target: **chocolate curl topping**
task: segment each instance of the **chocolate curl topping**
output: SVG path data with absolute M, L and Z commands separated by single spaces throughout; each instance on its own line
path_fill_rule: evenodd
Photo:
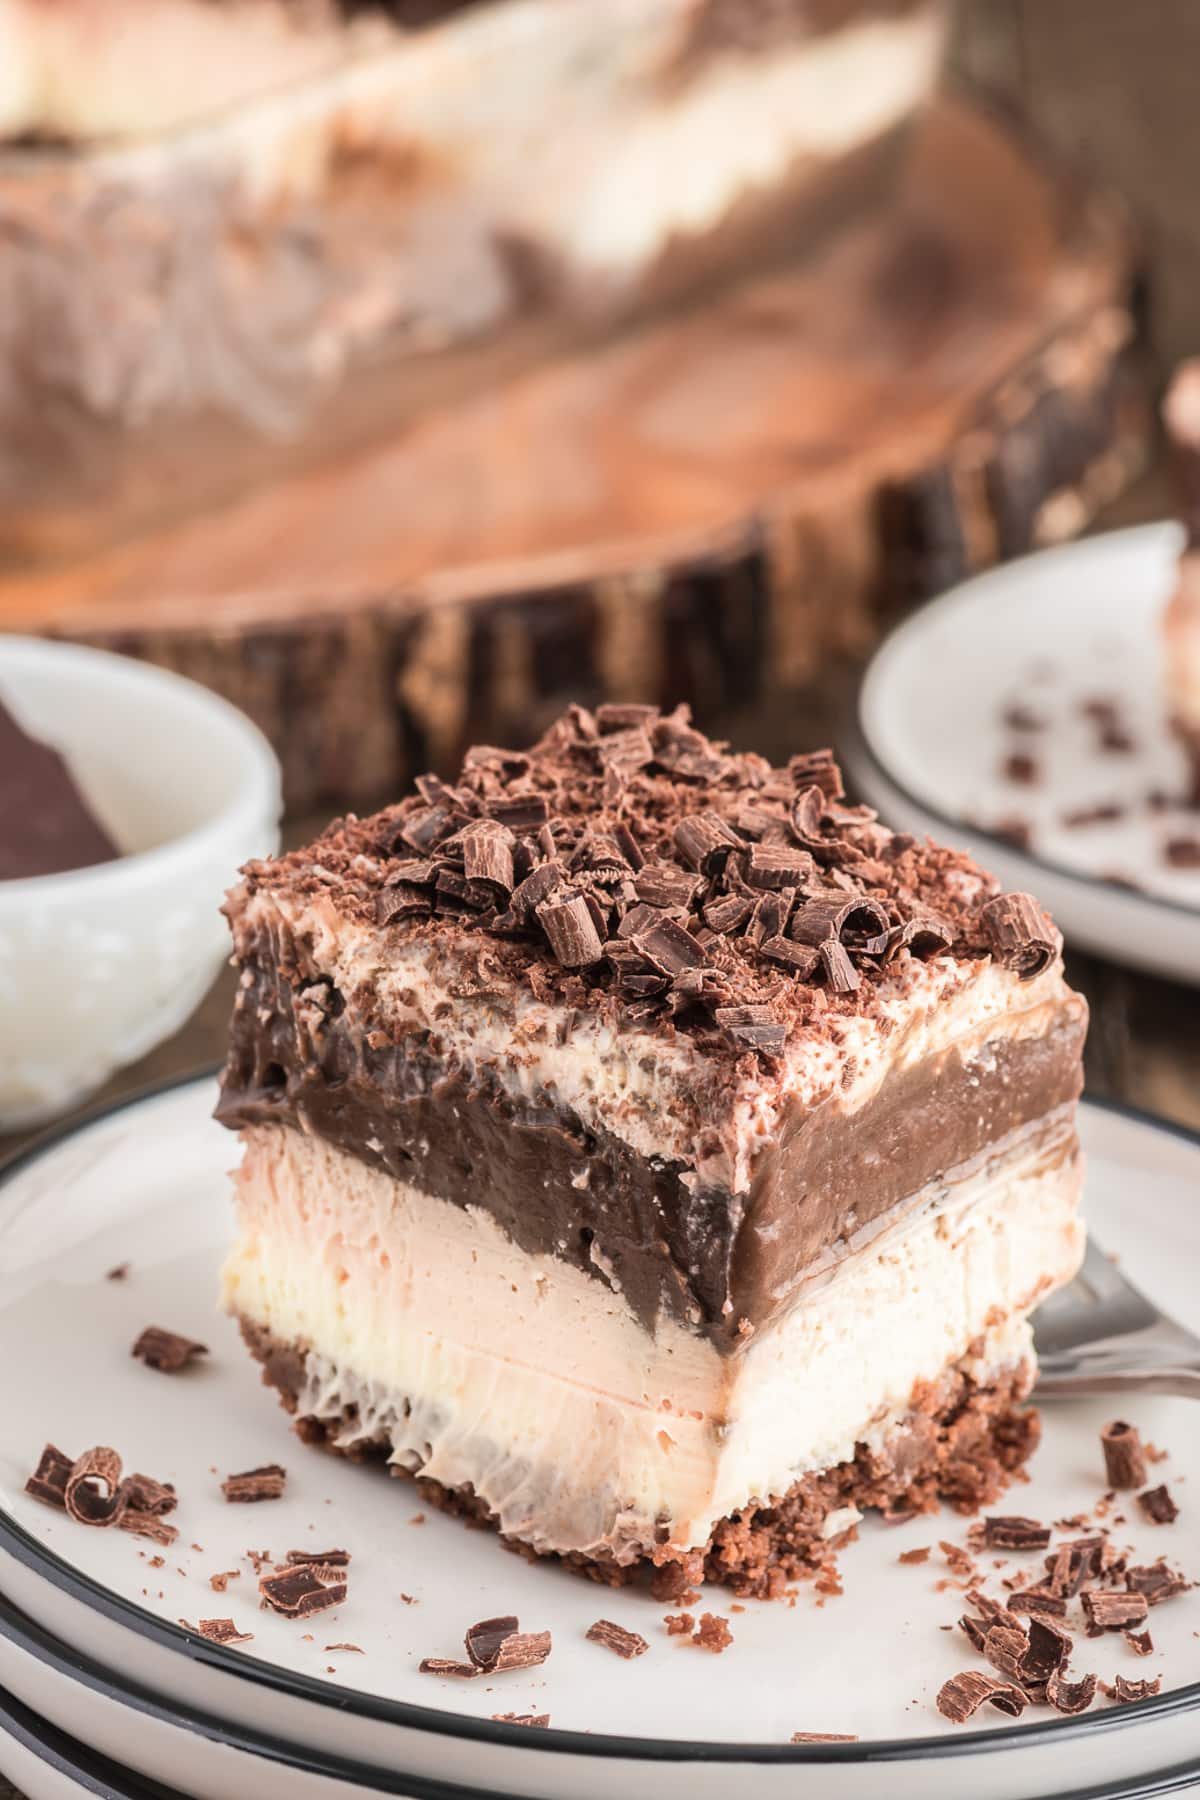
M 996 896 L 982 907 L 981 921 L 987 934 L 996 961 L 1015 972 L 1023 980 L 1033 979 L 1043 973 L 1056 959 L 1062 948 L 1062 936 L 1030 894 L 1009 893 Z
M 826 748 L 803 754 L 796 755 L 789 759 L 788 768 L 798 789 L 817 788 L 828 801 L 838 801 L 844 798 L 845 790 L 840 769 L 834 758 L 832 750 Z
M 887 948 L 890 935 L 889 921 L 883 906 L 872 900 L 856 896 L 836 895 L 808 900 L 796 908 L 788 929 L 788 935 L 798 942 L 819 945 L 830 939 L 837 939 L 848 948 L 866 954 L 878 954 Z
M 575 968 L 589 966 L 599 961 L 603 953 L 602 942 L 585 897 L 577 893 L 563 900 L 545 902 L 536 908 L 537 917 L 545 932 L 557 960 L 564 968 Z
M 125 1500 L 121 1493 L 122 1459 L 112 1447 L 99 1446 L 86 1451 L 76 1460 L 65 1483 L 64 1494 L 65 1508 L 71 1518 L 81 1524 L 104 1527 L 113 1524 L 124 1507 Z
M 464 860 L 464 874 L 468 880 L 488 882 L 501 890 L 506 897 L 511 893 L 514 883 L 513 849 L 514 839 L 512 831 L 505 825 L 492 820 L 484 820 L 465 828 L 461 835 L 461 843 Z
M 1137 1489 L 1143 1487 L 1147 1479 L 1147 1468 L 1137 1427 L 1123 1421 L 1113 1421 L 1105 1426 L 1100 1434 L 1108 1484 L 1114 1490 Z
M 731 850 L 738 848 L 740 841 L 723 819 L 716 812 L 707 811 L 682 819 L 674 830 L 674 842 L 682 858 L 691 867 L 709 876 L 720 873 Z

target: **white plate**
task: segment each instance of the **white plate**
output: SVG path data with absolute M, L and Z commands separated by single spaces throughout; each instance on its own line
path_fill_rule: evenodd
M 932 601 L 892 633 L 874 656 L 860 690 L 846 767 L 888 824 L 966 846 L 1012 886 L 1031 889 L 1053 910 L 1069 942 L 1156 972 L 1200 983 L 1200 870 L 1173 869 L 1162 860 L 1162 845 L 1170 836 L 1200 836 L 1200 811 L 1176 806 L 1157 812 L 1143 804 L 1150 793 L 1181 794 L 1187 781 L 1183 755 L 1166 722 L 1159 622 L 1174 574 L 1181 536 L 1174 525 L 1154 525 L 1088 539 L 1001 566 Z M 1127 754 L 1103 753 L 1083 706 L 1097 698 L 1114 698 L 1130 728 L 1134 748 Z M 1116 820 L 1069 829 L 1063 817 L 1106 801 L 1129 808 Z M 1003 771 L 1012 749 L 1029 751 L 1039 767 L 1035 785 L 1017 785 Z M 1004 714 L 1014 703 L 1028 707 L 1044 721 L 1042 730 L 1018 734 L 1004 724 Z M 1029 825 L 1029 852 L 1015 849 L 995 832 L 1014 817 Z M 1113 876 L 1138 877 L 1139 892 L 1128 891 Z
M 206 1079 L 122 1108 L 18 1161 L 0 1187 L 0 1365 L 8 1372 L 0 1430 L 0 1587 L 23 1611 L 97 1663 L 167 1701 L 329 1756 L 517 1795 L 728 1794 L 751 1768 L 757 1795 L 811 1794 L 816 1763 L 823 1795 L 872 1795 L 884 1759 L 891 1794 L 960 1793 L 967 1771 L 977 1800 L 1044 1794 L 1184 1762 L 1200 1739 L 1200 1611 L 1184 1599 L 1154 1615 L 1155 1657 L 1140 1664 L 1120 1642 L 1078 1643 L 1076 1664 L 1106 1674 L 1164 1674 L 1164 1695 L 1135 1708 L 1099 1708 L 1081 1719 L 956 1730 L 940 1721 L 932 1702 L 943 1679 L 973 1661 L 958 1633 L 941 1631 L 960 1611 L 937 1552 L 928 1566 L 898 1566 L 900 1549 L 963 1535 L 963 1522 L 946 1517 L 894 1532 L 872 1524 L 842 1560 L 846 1594 L 819 1609 L 811 1588 L 794 1605 L 751 1605 L 736 1615 L 717 1591 L 704 1604 L 731 1617 L 736 1643 L 719 1659 L 665 1636 L 662 1607 L 640 1593 L 611 1594 L 549 1565 L 527 1566 L 492 1538 L 434 1514 L 411 1526 L 419 1504 L 412 1488 L 299 1446 L 228 1324 L 213 1315 L 216 1269 L 230 1221 L 225 1172 L 237 1148 L 208 1118 L 215 1087 Z M 1089 1210 L 1099 1234 L 1163 1303 L 1200 1328 L 1200 1301 L 1190 1275 L 1200 1256 L 1200 1147 L 1187 1136 L 1088 1106 Z M 129 1465 L 177 1483 L 181 1537 L 158 1571 L 127 1534 L 85 1530 L 23 1496 L 23 1482 L 47 1437 L 73 1452 L 98 1441 L 117 1445 Z M 259 1611 L 243 1552 L 337 1543 L 354 1552 L 347 1604 L 303 1627 Z M 1103 1484 L 1096 1435 L 1112 1403 L 1058 1408 L 1019 1509 L 1050 1520 L 1093 1505 Z M 1200 1439 L 1187 1401 L 1139 1400 L 1134 1414 L 1145 1435 L 1172 1450 L 1165 1472 L 1185 1510 L 1169 1531 L 1133 1522 L 1122 1533 L 1144 1559 L 1163 1551 L 1200 1574 L 1200 1521 L 1189 1518 L 1188 1485 L 1200 1487 Z M 554 1654 L 543 1670 L 463 1686 L 418 1674 L 421 1656 L 457 1654 L 468 1622 L 504 1610 L 554 1632 Z M 162 1377 L 129 1358 L 131 1340 L 150 1322 L 205 1338 L 213 1355 L 183 1376 Z M 219 1474 L 277 1458 L 290 1468 L 287 1497 L 259 1507 L 230 1507 L 220 1499 Z M 585 1641 L 584 1630 L 600 1614 L 644 1631 L 652 1650 L 630 1664 Z M 175 1621 L 226 1613 L 255 1635 L 243 1650 L 221 1649 L 183 1631 Z M 150 1746 L 114 1723 L 110 1753 L 161 1779 L 179 1779 Z M 188 1792 L 225 1800 L 230 1788 L 220 1765 L 196 1756 Z M 549 1710 L 553 1729 L 526 1733 L 490 1723 L 493 1711 Z M 859 1745 L 791 1748 L 795 1729 L 858 1732 Z M 241 1566 L 224 1596 L 208 1588 L 210 1572 Z M 324 1645 L 350 1639 L 366 1654 L 325 1652 Z M 128 1259 L 129 1279 L 108 1282 L 104 1271 Z

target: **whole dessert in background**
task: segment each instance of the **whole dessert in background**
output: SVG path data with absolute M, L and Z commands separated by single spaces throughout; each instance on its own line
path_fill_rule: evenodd
M 398 429 L 576 338 L 745 271 L 754 261 L 798 254 L 890 187 L 901 129 L 935 84 L 943 27 L 941 0 L 487 0 L 400 0 L 373 6 L 292 0 L 0 0 L 0 554 L 49 555 L 242 489 L 245 482 Z
M 1081 1158 L 1074 1123 L 1087 1009 L 1063 982 L 1058 931 L 1028 895 L 1004 895 L 967 856 L 890 832 L 865 807 L 847 806 L 831 754 L 796 755 L 785 769 L 709 741 L 679 712 L 632 705 L 569 710 L 527 754 L 480 746 L 453 785 L 423 776 L 415 794 L 369 819 L 343 819 L 308 849 L 249 866 L 227 905 L 241 977 L 218 1116 L 243 1132 L 236 1243 L 224 1272 L 224 1301 L 305 1435 L 352 1455 L 377 1452 L 419 1478 L 426 1499 L 493 1520 L 508 1538 L 617 1582 L 647 1570 L 665 1595 L 706 1577 L 769 1595 L 841 1544 L 867 1506 L 903 1515 L 943 1497 L 968 1510 L 994 1497 L 1036 1443 L 1036 1416 L 1020 1408 L 1035 1376 L 1028 1312 L 1079 1266 Z
M 1179 508 L 1188 537 L 1164 620 L 1168 700 L 1171 720 L 1189 760 L 1192 802 L 1200 806 L 1200 358 L 1181 364 L 1172 381 L 1162 411 L 1171 444 Z
M 29 878 L 68 872 L 115 860 L 121 852 L 93 814 L 63 756 L 48 744 L 28 734 L 0 699 L 0 880 Z

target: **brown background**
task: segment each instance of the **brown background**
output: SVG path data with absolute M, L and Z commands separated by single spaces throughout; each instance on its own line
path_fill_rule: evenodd
M 1200 347 L 1200 93 L 1200 0 L 959 0 L 952 54 L 954 75 L 986 87 L 1003 105 L 1028 115 L 1048 145 L 1127 194 L 1142 225 L 1152 274 L 1146 317 L 1159 376 L 1180 356 Z M 1092 957 L 1072 956 L 1068 972 L 1092 1003 L 1093 1023 L 1088 1046 L 1088 1089 L 1093 1095 L 1119 1098 L 1200 1130 L 1200 1005 L 1195 990 L 1132 974 Z M 232 989 L 228 971 L 188 1025 L 176 1037 L 109 1083 L 101 1099 L 213 1062 L 220 1056 Z M 785 756 L 790 748 L 788 718 L 758 716 L 752 721 L 701 720 L 714 733 L 726 725 L 742 745 Z M 1101 523 L 1116 524 L 1156 515 L 1164 509 L 1162 476 L 1154 472 Z M 297 819 L 289 825 L 289 841 L 302 841 L 318 821 Z M 12 1790 L 0 1779 L 0 1800 L 13 1800 Z M 15 1141 L 0 1139 L 0 1154 Z
M 998 97 L 1004 106 L 1031 120 L 1042 139 L 1059 154 L 1123 193 L 1134 209 L 1144 233 L 1151 271 L 1148 316 L 1160 373 L 1180 357 L 1200 350 L 1200 4 L 1196 0 L 957 0 L 951 59 L 953 75 Z

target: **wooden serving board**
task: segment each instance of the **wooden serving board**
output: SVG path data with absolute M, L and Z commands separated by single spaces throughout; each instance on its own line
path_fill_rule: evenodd
M 258 719 L 281 753 L 292 806 L 364 801 L 394 789 L 414 765 L 446 764 L 468 739 L 524 738 L 569 698 L 690 699 L 704 718 L 784 693 L 802 700 L 826 689 L 830 671 L 866 650 L 894 610 L 993 560 L 1077 531 L 1139 464 L 1147 419 L 1131 364 L 1136 249 L 1121 209 L 1047 167 L 1005 128 L 960 102 L 942 100 L 920 126 L 899 206 L 837 239 L 819 259 L 767 271 L 589 352 L 570 355 L 424 419 L 384 446 L 247 495 L 237 503 L 82 559 L 0 579 L 0 628 L 55 634 L 144 656 L 210 683 Z

